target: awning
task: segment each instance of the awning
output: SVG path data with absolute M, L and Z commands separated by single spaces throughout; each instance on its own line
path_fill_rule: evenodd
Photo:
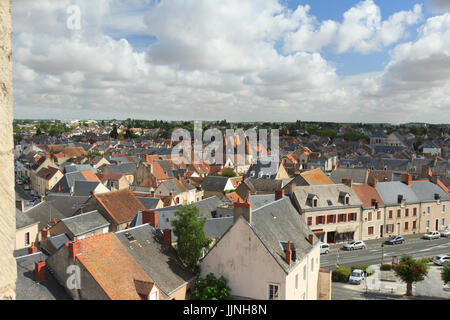
M 353 226 L 347 226 L 345 227 L 339 227 L 336 229 L 336 233 L 340 234 L 341 233 L 356 232 L 356 228 Z

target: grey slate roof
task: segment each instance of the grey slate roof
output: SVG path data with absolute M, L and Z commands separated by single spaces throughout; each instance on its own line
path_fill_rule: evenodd
M 336 184 L 332 185 L 321 185 L 301 186 L 297 186 L 294 191 L 294 198 L 302 210 L 320 210 L 324 208 L 328 209 L 337 208 L 361 206 L 362 204 L 354 190 L 348 186 L 343 184 Z M 311 199 L 315 196 L 317 196 L 317 208 L 313 208 Z M 345 193 L 349 195 L 349 205 L 345 205 L 344 198 Z
M 63 246 L 68 242 L 72 240 L 64 233 L 59 235 L 49 237 L 48 240 L 53 246 L 55 249 L 56 250 Z
M 137 261 L 144 269 L 147 273 L 166 294 L 169 294 L 178 288 L 182 285 L 195 279 L 195 275 L 183 266 L 176 253 L 174 248 L 170 247 L 164 242 L 161 231 L 154 228 L 148 224 L 146 224 L 134 228 L 121 231 L 116 233 L 117 236 Z M 134 241 L 127 240 L 127 233 L 133 237 Z
M 207 219 L 204 229 L 205 235 L 210 238 L 221 238 L 225 233 L 233 224 L 234 217 L 230 216 L 232 217 L 227 217 L 213 218 Z
M 228 177 L 218 176 L 208 176 L 206 177 L 205 177 L 201 184 L 201 188 L 204 190 L 209 191 L 217 191 L 221 192 L 225 190 L 224 189 L 229 179 Z
M 73 163 L 66 166 L 64 166 L 66 173 L 70 173 L 82 171 L 86 170 L 90 170 L 94 172 L 95 173 L 97 173 L 97 169 L 92 166 L 89 164 L 73 164 Z
M 86 181 L 86 179 L 82 174 L 81 172 L 77 171 L 76 172 L 66 173 L 59 181 L 51 190 L 51 192 L 58 192 L 58 185 L 62 186 L 61 187 L 61 191 L 59 192 L 66 193 L 70 193 L 72 185 L 73 186 L 76 180 L 77 181 Z
M 20 229 L 36 223 L 39 223 L 39 221 L 38 221 L 27 215 L 26 215 L 22 212 L 16 208 L 16 229 Z
M 415 193 L 411 187 L 400 181 L 393 181 L 389 182 L 378 182 L 376 186 L 376 190 L 385 204 L 386 206 L 391 205 L 398 205 L 398 195 L 402 195 L 405 200 L 405 203 L 408 204 L 418 203 L 419 201 Z
M 142 197 L 137 197 L 138 200 L 143 204 L 146 209 L 155 209 L 161 199 L 160 198 Z
M 108 167 L 113 174 L 119 174 L 130 175 L 135 173 L 136 169 L 136 165 L 133 163 L 122 163 L 118 165 L 107 165 L 104 167 Z
M 34 254 L 18 257 L 16 258 L 17 266 L 16 297 L 17 300 L 69 300 L 70 298 L 64 289 L 47 269 L 46 272 L 46 280 L 40 283 L 36 283 L 34 274 L 35 266 L 35 262 L 46 260 L 46 255 L 40 252 Z
M 275 194 L 273 193 L 269 194 L 266 194 L 252 195 L 249 197 L 249 201 L 251 205 L 253 210 L 255 210 L 261 207 L 274 201 L 275 201 Z
M 45 197 L 44 200 L 48 202 L 66 217 L 73 216 L 83 205 L 89 198 L 88 196 L 72 196 L 68 194 L 52 193 Z
M 337 184 L 341 184 L 342 183 L 342 179 L 353 179 L 353 183 L 354 183 L 366 184 L 367 182 L 369 173 L 367 169 L 353 168 L 338 168 L 332 172 L 330 176 L 330 178 L 333 182 Z
M 36 205 L 25 211 L 24 210 L 24 214 L 35 221 L 39 221 L 39 231 L 45 226 L 46 227 L 49 222 L 54 219 L 60 219 L 67 218 L 51 204 L 50 205 L 47 201 L 43 201 Z
M 96 210 L 89 212 L 85 213 L 68 218 L 62 219 L 62 221 L 71 232 L 76 236 L 82 235 L 90 231 L 96 230 L 103 227 L 109 226 L 111 224 Z
M 437 185 L 429 181 L 416 181 L 411 184 L 411 189 L 413 190 L 420 202 L 436 202 L 435 194 L 439 195 L 440 201 L 449 201 L 450 197 L 444 190 Z
M 75 181 L 73 195 L 76 196 L 90 196 L 90 192 L 96 189 L 101 182 L 95 181 Z
M 245 176 L 245 178 L 256 178 L 271 179 L 275 179 L 276 176 L 278 172 L 280 165 L 280 163 L 274 161 L 267 164 L 263 164 L 262 162 L 258 161 L 257 162 L 251 165 L 247 172 Z

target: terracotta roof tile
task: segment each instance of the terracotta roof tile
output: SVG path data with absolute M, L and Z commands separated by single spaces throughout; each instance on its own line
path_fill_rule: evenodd
M 78 241 L 81 245 L 80 253 L 76 257 L 92 276 L 108 296 L 113 300 L 140 300 L 136 287 L 135 280 L 147 282 L 153 282 L 146 272 L 124 246 L 114 233 L 108 233 L 100 235 L 89 237 Z
M 86 181 L 98 182 L 102 182 L 100 180 L 95 173 L 91 170 L 80 170 L 81 174 L 85 177 Z
M 124 223 L 130 221 L 135 217 L 139 210 L 144 210 L 146 209 L 142 204 L 136 197 L 129 189 L 125 189 L 121 190 L 100 194 L 95 194 L 94 196 L 114 220 L 117 224 Z
M 384 206 L 384 204 L 381 198 L 377 192 L 376 189 L 371 186 L 367 184 L 360 184 L 356 185 L 352 185 L 352 188 L 355 192 L 363 204 L 363 208 L 372 207 L 372 199 L 376 199 L 378 203 L 379 206 Z
M 302 177 L 311 185 L 316 185 L 333 184 L 333 183 L 328 177 L 320 168 L 316 168 L 316 169 L 309 170 L 302 173 L 301 174 Z

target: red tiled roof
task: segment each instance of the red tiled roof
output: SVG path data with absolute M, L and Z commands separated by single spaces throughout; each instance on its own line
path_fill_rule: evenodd
M 309 170 L 302 173 L 301 174 L 302 177 L 311 185 L 316 185 L 333 184 L 333 183 L 328 177 L 320 168 L 316 168 L 316 169 Z
M 83 170 L 79 172 L 85 177 L 86 181 L 100 182 L 100 180 L 92 170 Z
M 229 201 L 234 202 L 232 203 L 239 202 L 244 202 L 244 201 L 236 192 L 233 192 L 229 193 L 225 194 L 225 195 Z
M 94 196 L 103 207 L 114 220 L 117 224 L 124 223 L 130 221 L 135 217 L 139 210 L 144 210 L 146 209 L 142 204 L 129 189 L 124 189 L 116 191 L 99 194 L 94 194 Z
M 59 170 L 53 167 L 49 166 L 47 168 L 43 168 L 36 174 L 40 177 L 46 180 L 50 180 Z
M 134 280 L 149 282 L 153 282 L 146 272 L 124 246 L 115 234 L 111 232 L 110 233 L 93 236 L 78 241 L 80 244 L 80 253 L 76 257 L 92 276 L 95 280 L 108 296 L 111 300 L 140 300 Z
M 353 185 L 352 184 L 352 188 L 355 192 L 363 204 L 363 208 L 372 207 L 372 199 L 376 199 L 378 203 L 379 206 L 384 206 L 384 204 L 381 198 L 377 192 L 376 189 L 371 186 L 367 184 L 357 184 Z
M 125 175 L 121 174 L 105 173 L 100 173 L 98 174 L 97 175 L 98 179 L 103 183 L 109 180 L 119 180 Z

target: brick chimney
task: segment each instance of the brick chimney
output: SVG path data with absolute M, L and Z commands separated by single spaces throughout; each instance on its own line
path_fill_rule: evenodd
M 43 227 L 41 231 L 41 239 L 43 240 L 47 239 L 50 235 L 50 230 L 49 230 L 44 227 Z
M 57 188 L 57 192 L 61 192 L 62 191 L 61 184 L 58 183 Z
M 24 200 L 16 200 L 16 208 L 22 212 L 24 212 Z
M 309 240 L 310 244 L 314 246 L 315 236 L 314 234 L 310 234 L 308 237 L 308 242 Z
M 374 188 L 376 188 L 377 183 L 377 179 L 374 177 L 372 177 L 370 181 L 370 185 Z
M 275 190 L 275 201 L 276 201 L 283 198 L 285 194 L 285 190 L 283 189 L 277 189 L 279 190 Z
M 292 256 L 291 243 L 289 240 L 287 246 L 285 253 L 285 257 L 286 261 L 290 266 L 292 263 Z
M 402 181 L 409 186 L 412 184 L 412 178 L 411 174 L 407 173 L 406 173 L 402 175 Z
M 39 283 L 46 280 L 46 268 L 45 270 L 46 262 L 44 261 L 36 261 L 35 264 L 35 278 L 38 283 Z
M 239 200 L 233 204 L 234 206 L 233 210 L 234 222 L 238 220 L 240 216 L 244 216 L 244 217 L 248 222 L 250 225 L 252 222 L 252 210 L 251 205 L 248 200 L 247 198 L 244 203 L 239 201 L 241 200 Z
M 38 250 L 35 246 L 34 244 L 36 243 L 32 242 L 30 247 L 28 249 L 28 254 L 32 254 L 37 252 Z
M 353 179 L 342 179 L 342 183 L 350 187 L 351 187 L 353 183 Z
M 81 253 L 81 243 L 76 241 L 71 241 L 73 242 L 67 242 L 66 245 L 68 247 L 69 255 L 69 259 L 73 259 L 74 260 L 77 255 Z
M 152 225 L 153 227 L 157 228 L 158 226 L 158 215 L 156 211 L 154 210 L 142 210 L 142 223 L 144 224 L 148 223 Z
M 421 172 L 422 176 L 431 177 L 432 177 L 432 171 L 429 167 L 428 165 L 422 165 L 422 170 Z
M 163 232 L 163 237 L 164 241 L 168 246 L 172 246 L 172 236 L 171 236 L 172 234 L 171 229 L 164 229 Z

